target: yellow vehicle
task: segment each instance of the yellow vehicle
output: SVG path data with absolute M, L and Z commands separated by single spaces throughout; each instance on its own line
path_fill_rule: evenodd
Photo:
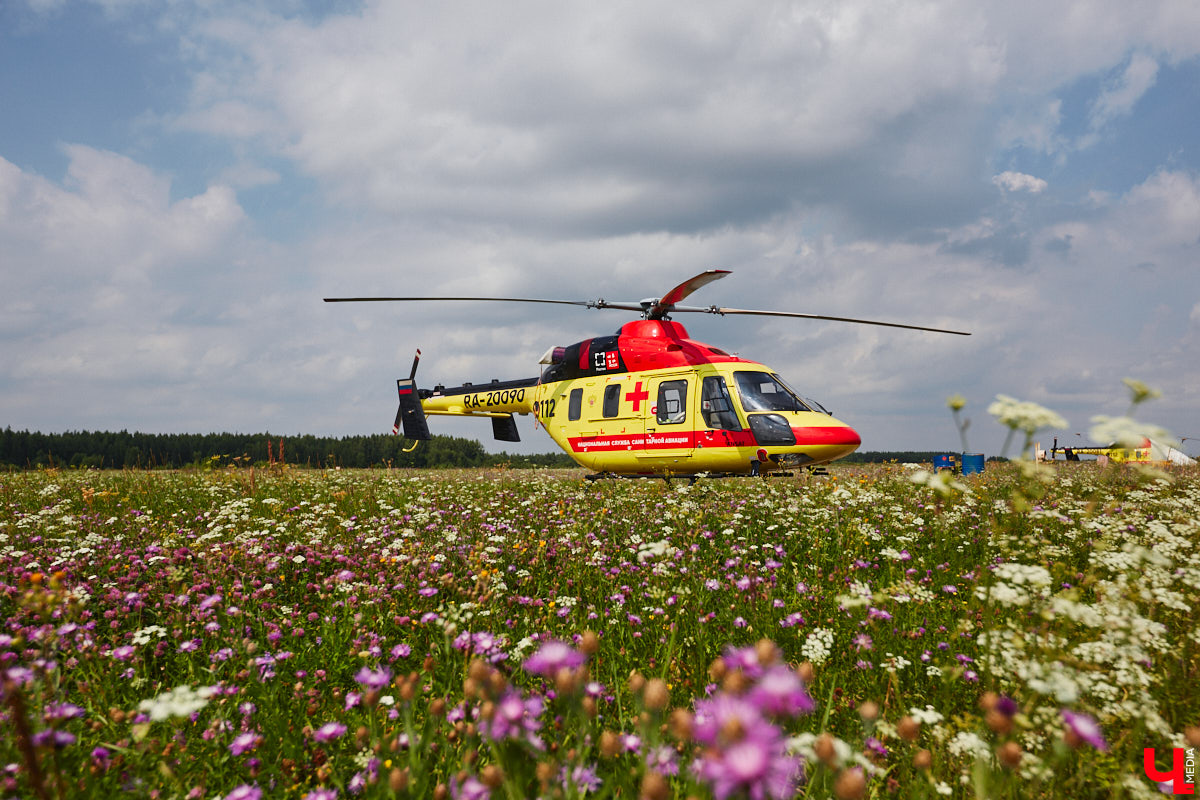
M 1089 455 L 1104 456 L 1112 463 L 1118 464 L 1131 463 L 1140 463 L 1144 464 L 1152 462 L 1152 446 L 1149 439 L 1145 439 L 1142 447 L 1132 448 L 1126 448 L 1114 443 L 1106 447 L 1081 447 L 1059 446 L 1056 437 L 1048 457 L 1040 460 L 1054 461 L 1057 453 L 1062 452 L 1066 461 L 1080 461 L 1079 455 Z
M 464 300 L 554 303 L 641 311 L 643 319 L 627 323 L 615 334 L 550 349 L 540 361 L 543 368 L 538 378 L 418 390 L 415 379 L 417 359 L 408 378 L 397 380 L 400 403 L 393 431 L 415 440 L 430 439 L 426 417 L 441 415 L 491 418 L 496 440 L 519 441 L 513 414 L 533 414 L 558 446 L 598 477 L 608 475 L 685 476 L 758 474 L 798 466 L 817 466 L 851 454 L 862 443 L 858 433 L 814 401 L 803 397 L 770 368 L 695 340 L 668 314 L 684 312 L 800 317 L 969 335 L 963 332 L 892 323 L 797 313 L 679 305 L 680 301 L 705 284 L 729 274 L 724 270 L 710 270 L 682 283 L 662 297 L 630 303 L 542 300 L 523 298 L 446 297 L 326 298 L 327 302 Z

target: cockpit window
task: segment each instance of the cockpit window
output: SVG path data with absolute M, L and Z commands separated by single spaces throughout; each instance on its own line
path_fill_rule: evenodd
M 811 409 L 800 400 L 798 396 L 787 387 L 775 376 L 767 372 L 753 371 L 739 371 L 734 373 L 743 408 L 746 412 L 763 411 L 810 411 Z
M 701 396 L 701 411 L 707 426 L 714 429 L 733 430 L 741 430 L 741 425 L 733 408 L 731 400 L 724 377 L 718 376 L 710 376 L 703 379 Z

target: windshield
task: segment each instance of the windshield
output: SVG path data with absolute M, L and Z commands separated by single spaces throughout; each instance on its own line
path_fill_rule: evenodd
M 832 416 L 832 413 L 817 401 L 798 392 L 792 387 L 780 376 L 774 375 L 775 379 L 788 391 L 795 396 L 810 410 Z
M 789 389 L 774 375 L 758 371 L 739 371 L 734 374 L 744 410 L 748 412 L 757 411 L 807 411 L 811 410 Z

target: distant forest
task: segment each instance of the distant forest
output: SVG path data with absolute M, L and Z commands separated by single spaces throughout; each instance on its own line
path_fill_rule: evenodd
M 273 434 L 160 434 L 80 431 L 51 434 L 7 429 L 0 433 L 0 468 L 19 469 L 49 467 L 96 468 L 167 468 L 268 465 L 273 461 L 316 468 L 389 466 L 415 468 L 492 467 L 504 465 L 516 468 L 563 468 L 577 466 L 565 453 L 528 454 L 488 453 L 477 440 L 436 435 L 409 452 L 403 450 L 414 443 L 401 437 L 383 434 L 344 437 L 280 436 Z M 941 451 L 902 451 L 894 452 L 856 452 L 838 463 L 930 463 Z
M 519 468 L 576 466 L 566 454 L 489 454 L 477 440 L 436 435 L 409 452 L 403 450 L 414 443 L 399 436 L 381 434 L 335 438 L 308 435 L 280 436 L 273 434 L 160 434 L 82 431 L 53 434 L 14 430 L 8 427 L 0 435 L 0 468 L 74 467 L 79 468 L 167 468 L 268 465 L 272 461 L 317 468 L 382 466 L 426 468 L 509 466 Z

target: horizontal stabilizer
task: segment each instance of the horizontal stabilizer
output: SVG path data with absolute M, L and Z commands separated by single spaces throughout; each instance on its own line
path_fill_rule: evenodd
M 493 436 L 497 441 L 520 442 L 519 432 L 512 414 L 492 417 Z

